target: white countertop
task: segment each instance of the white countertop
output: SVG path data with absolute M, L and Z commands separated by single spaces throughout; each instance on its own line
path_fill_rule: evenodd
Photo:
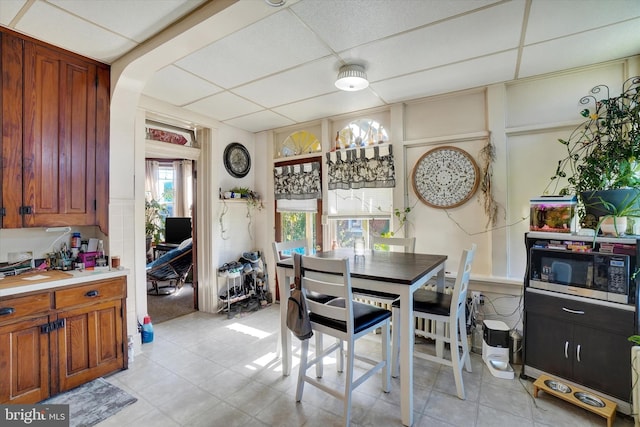
M 23 284 L 4 289 L 0 289 L 0 298 L 8 296 L 16 295 L 28 292 L 51 289 L 69 285 L 80 284 L 103 279 L 125 276 L 130 272 L 127 268 L 120 270 L 99 271 L 93 270 L 74 270 L 64 272 L 72 275 L 72 277 L 30 284 L 27 281 Z M 46 277 L 47 272 L 43 271 L 41 274 Z M 2 284 L 3 278 L 0 277 L 0 285 Z

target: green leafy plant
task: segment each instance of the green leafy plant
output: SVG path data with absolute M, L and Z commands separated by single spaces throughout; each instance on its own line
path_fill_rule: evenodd
M 636 345 L 640 345 L 640 335 L 633 335 L 629 337 L 628 336 L 628 341 L 632 342 Z
M 558 162 L 555 174 L 550 178 L 556 189 L 560 179 L 566 178 L 567 184 L 558 191 L 559 195 L 580 194 L 587 191 L 626 188 L 636 188 L 640 186 L 640 77 L 633 77 L 623 83 L 621 95 L 614 97 L 610 97 L 607 85 L 598 85 L 591 89 L 590 94 L 580 99 L 581 104 L 591 106 L 582 110 L 581 115 L 587 119 L 572 132 L 568 139 L 558 139 L 566 148 L 566 156 Z M 603 91 L 607 94 L 603 99 L 595 97 Z
M 240 194 L 242 198 L 246 198 L 250 192 L 249 188 L 243 187 L 235 187 L 231 189 L 232 192 L 236 194 Z
M 640 201 L 640 192 L 636 192 L 635 194 L 631 193 L 625 197 L 621 204 L 616 205 L 605 200 L 601 197 L 599 197 L 598 206 L 604 209 L 610 213 L 599 218 L 595 231 L 596 237 L 602 227 L 602 224 L 609 219 L 613 219 L 614 228 L 616 235 L 621 235 L 625 234 L 626 230 L 618 230 L 618 224 L 615 218 L 640 218 L 640 209 L 639 205 Z
M 145 200 L 145 228 L 146 236 L 151 238 L 154 243 L 160 242 L 163 234 L 164 234 L 164 223 L 163 219 L 168 213 L 166 206 L 154 199 Z

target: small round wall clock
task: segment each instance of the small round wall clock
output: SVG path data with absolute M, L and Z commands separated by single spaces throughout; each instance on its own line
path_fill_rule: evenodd
M 224 165 L 229 174 L 237 178 L 241 178 L 247 175 L 251 167 L 251 161 L 249 152 L 243 145 L 237 142 L 233 142 L 225 147 L 223 158 L 224 158 Z
M 412 177 L 413 187 L 415 192 L 422 202 L 428 206 L 442 209 L 460 206 L 471 198 L 477 189 L 480 179 L 479 169 L 474 159 L 465 151 L 456 147 L 446 146 L 433 149 L 421 156 L 414 167 Z

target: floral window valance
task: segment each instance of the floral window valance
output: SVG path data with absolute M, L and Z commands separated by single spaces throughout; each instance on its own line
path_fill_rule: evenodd
M 327 153 L 328 179 L 328 190 L 341 189 L 378 188 L 395 188 L 395 175 L 394 162 L 391 145 L 385 146 L 346 150 L 341 150 Z
M 310 162 L 308 163 L 275 167 L 274 170 L 274 185 L 275 199 L 321 199 L 320 162 Z

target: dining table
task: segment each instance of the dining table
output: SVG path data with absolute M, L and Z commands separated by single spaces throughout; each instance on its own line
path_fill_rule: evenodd
M 437 289 L 444 290 L 446 255 L 377 251 L 366 251 L 364 256 L 355 256 L 353 249 L 340 248 L 330 251 L 318 252 L 312 255 L 323 258 L 349 258 L 352 287 L 362 289 L 398 295 L 400 299 L 400 323 L 402 331 L 400 335 L 400 369 L 401 415 L 403 426 L 413 426 L 413 350 L 414 346 L 413 313 L 413 293 L 435 277 Z M 292 362 L 292 336 L 286 325 L 287 311 L 287 301 L 294 278 L 293 258 L 287 258 L 277 262 L 276 267 L 280 299 L 280 316 L 281 322 L 278 352 L 282 359 L 282 368 L 284 377 L 290 375 Z

